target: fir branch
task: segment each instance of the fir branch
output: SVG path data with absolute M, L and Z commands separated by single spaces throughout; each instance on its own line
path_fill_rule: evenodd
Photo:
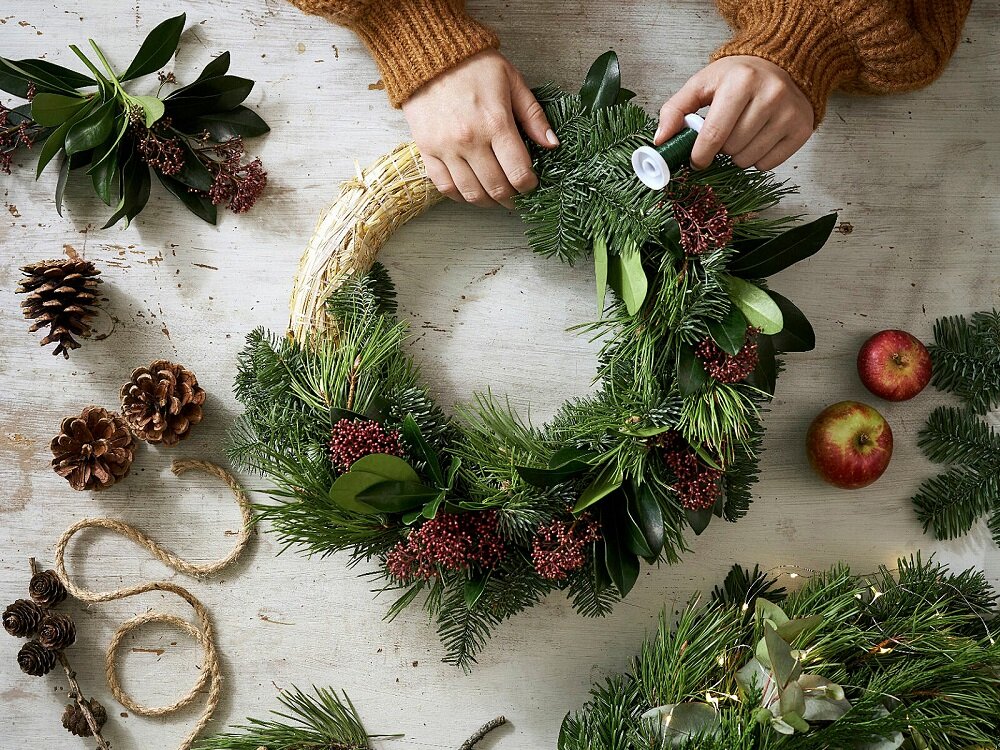
M 935 342 L 929 348 L 933 363 L 932 384 L 942 390 L 953 393 L 966 402 L 970 409 L 979 414 L 983 414 L 1000 406 L 1000 311 L 994 310 L 974 313 L 969 320 L 962 316 L 943 317 L 936 321 L 934 327 Z

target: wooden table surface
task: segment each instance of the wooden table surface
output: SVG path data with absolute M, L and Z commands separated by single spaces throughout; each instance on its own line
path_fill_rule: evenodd
M 957 52 L 944 76 L 926 91 L 886 99 L 833 97 L 823 128 L 780 174 L 802 187 L 784 207 L 814 217 L 836 209 L 846 224 L 819 255 L 776 277 L 775 286 L 799 303 L 818 331 L 816 351 L 790 357 L 769 415 L 763 473 L 751 515 L 738 525 L 714 524 L 680 565 L 645 572 L 626 602 L 605 620 L 583 620 L 557 595 L 501 627 L 471 677 L 441 663 L 438 639 L 418 610 L 383 623 L 385 606 L 340 558 L 312 559 L 287 551 L 263 528 L 242 562 L 217 579 L 189 583 L 129 543 L 101 533 L 86 533 L 72 547 L 68 563 L 79 580 L 99 589 L 163 577 L 188 585 L 212 609 L 224 658 L 226 689 L 214 729 L 275 707 L 278 688 L 327 684 L 348 691 L 373 733 L 405 732 L 404 739 L 378 741 L 385 748 L 454 748 L 482 722 L 502 712 L 513 724 L 481 746 L 518 750 L 552 749 L 562 716 L 583 701 L 592 680 L 623 667 L 661 610 L 717 583 L 732 562 L 819 568 L 843 559 L 862 572 L 922 549 L 958 566 L 982 566 L 1000 584 L 1000 554 L 983 527 L 961 542 L 941 544 L 922 534 L 908 498 L 932 469 L 916 448 L 916 434 L 941 395 L 930 391 L 910 403 L 882 405 L 896 435 L 896 455 L 884 478 L 864 491 L 842 492 L 821 484 L 808 470 L 803 449 L 804 428 L 823 406 L 838 399 L 867 397 L 853 370 L 857 346 L 874 331 L 895 326 L 929 339 L 934 318 L 1000 305 L 1000 197 L 1000 13 L 994 3 L 976 3 Z M 408 136 L 402 114 L 387 105 L 375 67 L 353 35 L 278 0 L 34 0 L 0 12 L 0 54 L 13 58 L 42 56 L 78 68 L 66 45 L 94 37 L 121 66 L 153 24 L 184 9 L 189 16 L 175 70 L 186 81 L 214 55 L 231 49 L 234 73 L 258 80 L 251 102 L 272 126 L 272 134 L 249 143 L 270 172 L 267 193 L 250 215 L 224 214 L 217 228 L 201 223 L 155 186 L 150 205 L 130 229 L 99 230 L 108 213 L 79 183 L 70 183 L 63 219 L 53 209 L 54 171 L 36 181 L 26 159 L 2 182 L 4 209 L 0 240 L 0 600 L 24 597 L 30 555 L 51 565 L 55 539 L 75 519 L 106 514 L 134 522 L 187 559 L 206 563 L 226 553 L 239 517 L 227 492 L 210 479 L 175 479 L 167 469 L 174 456 L 224 461 L 224 434 L 239 410 L 230 389 L 245 334 L 258 324 L 283 331 L 296 261 L 337 182 Z M 592 281 L 586 264 L 571 269 L 529 253 L 516 216 L 444 205 L 398 233 L 382 257 L 400 287 L 401 308 L 412 324 L 411 348 L 445 405 L 490 387 L 543 422 L 566 397 L 587 393 L 594 368 L 594 347 L 564 330 L 592 314 Z M 709 2 L 472 2 L 476 15 L 499 30 L 507 52 L 529 80 L 577 86 L 592 58 L 610 46 L 619 50 L 625 83 L 653 111 L 727 34 Z M 92 403 L 115 407 L 119 387 L 134 367 L 164 356 L 192 367 L 209 393 L 207 419 L 175 450 L 141 447 L 129 480 L 101 494 L 76 493 L 48 468 L 48 443 L 63 418 Z M 99 334 L 65 361 L 38 347 L 13 294 L 22 263 L 64 255 L 86 257 L 103 271 L 105 302 Z M 114 628 L 127 617 L 160 606 L 187 615 L 169 596 L 148 595 L 112 604 L 73 608 L 82 635 L 70 653 L 84 687 L 111 708 L 108 736 L 118 749 L 174 747 L 202 706 L 160 721 L 125 715 L 102 679 L 103 650 Z M 18 672 L 14 639 L 0 639 L 0 747 L 85 747 L 58 726 L 66 691 L 61 674 L 38 680 Z M 124 684 L 146 703 L 166 703 L 190 688 L 201 662 L 198 648 L 178 633 L 153 627 L 128 638 L 123 656 Z

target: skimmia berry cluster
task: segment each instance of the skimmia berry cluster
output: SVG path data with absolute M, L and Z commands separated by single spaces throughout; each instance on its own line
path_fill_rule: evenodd
M 354 462 L 365 456 L 375 454 L 386 454 L 403 458 L 404 451 L 398 430 L 388 430 L 375 420 L 345 419 L 339 420 L 333 427 L 329 447 L 329 452 L 332 464 L 340 472 L 346 472 Z
M 443 570 L 454 572 L 491 569 L 502 561 L 506 552 L 503 540 L 499 533 L 497 513 L 493 510 L 463 513 L 442 512 L 413 531 L 390 552 L 387 559 L 387 570 L 397 582 L 406 583 L 434 578 Z
M 599 525 L 586 514 L 572 521 L 556 520 L 546 526 L 540 527 L 534 538 L 532 546 L 532 561 L 536 570 L 541 577 L 550 580 L 564 580 L 573 572 L 583 567 L 587 560 L 587 547 L 600 537 Z
M 752 327 L 748 327 L 746 333 L 746 339 L 743 346 L 736 355 L 731 355 L 721 349 L 715 341 L 710 338 L 706 338 L 697 345 L 696 352 L 706 371 L 712 378 L 723 383 L 737 383 L 744 380 L 754 372 L 759 360 L 757 337 L 759 331 Z
M 712 187 L 698 184 L 685 184 L 681 182 L 679 188 L 674 188 L 672 193 L 673 205 L 673 214 L 680 230 L 681 244 L 686 254 L 690 256 L 699 256 L 712 252 L 725 246 L 731 241 L 733 234 L 733 223 L 729 216 L 727 208 L 717 197 Z
M 705 464 L 687 442 L 677 432 L 668 432 L 659 442 L 661 449 L 661 457 L 674 475 L 673 489 L 684 508 L 693 511 L 700 511 L 713 507 L 721 495 L 723 472 Z
M 0 171 L 9 172 L 14 151 L 44 139 L 36 170 L 39 175 L 57 156 L 61 175 L 56 187 L 56 209 L 61 213 L 63 194 L 69 173 L 85 172 L 99 198 L 115 210 L 105 227 L 124 219 L 127 224 L 147 206 L 153 176 L 193 214 L 212 224 L 217 222 L 219 205 L 239 214 L 251 209 L 267 185 L 267 174 L 260 159 L 247 159 L 244 139 L 268 133 L 267 123 L 243 104 L 255 82 L 229 74 L 230 56 L 228 51 L 211 61 L 191 84 L 179 86 L 161 97 L 162 87 L 178 83 L 173 73 L 159 70 L 173 58 L 186 20 L 183 13 L 161 23 L 151 31 L 128 67 L 122 73 L 114 69 L 99 46 L 90 40 L 97 61 L 91 60 L 74 44 L 71 49 L 87 67 L 89 75 L 43 60 L 10 60 L 0 57 L 0 89 L 30 102 L 14 109 L 0 108 Z M 126 83 L 157 72 L 160 86 L 155 95 L 135 95 L 125 90 Z

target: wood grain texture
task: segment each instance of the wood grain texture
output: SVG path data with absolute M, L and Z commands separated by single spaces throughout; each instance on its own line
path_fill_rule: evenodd
M 896 456 L 885 478 L 869 489 L 846 494 L 820 484 L 808 470 L 801 442 L 809 419 L 829 401 L 866 396 L 852 371 L 856 348 L 873 330 L 899 326 L 927 339 L 934 317 L 1000 305 L 1000 197 L 1000 13 L 994 3 L 976 3 L 955 59 L 939 82 L 923 92 L 883 99 L 834 97 L 824 127 L 780 174 L 803 187 L 784 207 L 813 217 L 837 209 L 854 232 L 837 235 L 820 255 L 774 278 L 774 287 L 801 304 L 818 331 L 818 350 L 791 358 L 768 417 L 764 472 L 750 516 L 738 525 L 714 524 L 680 566 L 645 571 L 630 598 L 605 620 L 583 620 L 556 596 L 502 627 L 471 677 L 439 663 L 440 645 L 419 612 L 408 611 L 390 625 L 380 620 L 387 605 L 337 557 L 311 560 L 280 549 L 270 534 L 258 535 L 246 561 L 220 579 L 190 584 L 215 615 L 228 687 L 215 727 L 273 708 L 277 687 L 333 685 L 348 690 L 372 732 L 406 732 L 385 748 L 454 748 L 484 721 L 502 713 L 512 721 L 481 746 L 523 750 L 553 747 L 561 717 L 583 701 L 592 679 L 623 667 L 660 610 L 714 585 L 733 561 L 818 568 L 843 558 L 862 571 L 920 549 L 960 566 L 981 565 L 1000 584 L 1000 555 L 983 529 L 960 543 L 942 544 L 922 535 L 908 499 L 931 469 L 915 447 L 915 436 L 939 394 L 884 408 L 896 435 Z M 11 58 L 40 56 L 76 67 L 66 44 L 94 37 L 122 65 L 152 25 L 183 8 L 189 17 L 175 71 L 183 81 L 223 49 L 233 51 L 233 71 L 260 81 L 252 100 L 274 131 L 251 145 L 269 169 L 271 188 L 253 213 L 237 219 L 227 214 L 216 229 L 200 223 L 156 188 L 149 208 L 130 229 L 99 231 L 106 211 L 77 184 L 70 185 L 64 219 L 53 211 L 54 172 L 35 182 L 25 166 L 1 181 L 4 204 L 0 238 L 0 599 L 23 597 L 31 554 L 50 562 L 54 541 L 66 526 L 83 516 L 111 514 L 137 524 L 187 559 L 209 561 L 227 549 L 239 521 L 228 495 L 210 480 L 173 478 L 167 468 L 173 456 L 222 460 L 224 433 L 238 409 L 230 393 L 235 356 L 252 326 L 284 327 L 293 271 L 320 209 L 352 170 L 406 138 L 403 116 L 385 103 L 374 66 L 352 35 L 277 0 L 134 0 L 34 0 L 0 12 L 0 51 Z M 594 367 L 593 347 L 564 330 L 592 315 L 592 281 L 585 266 L 570 268 L 530 255 L 514 217 L 445 205 L 399 233 L 384 254 L 413 330 L 412 349 L 446 405 L 490 386 L 541 422 L 567 397 L 587 392 Z M 593 3 L 576 0 L 524 3 L 470 2 L 475 14 L 501 31 L 506 51 L 532 82 L 578 83 L 595 54 L 611 46 L 620 51 L 626 83 L 652 109 L 694 71 L 727 32 L 708 1 Z M 174 451 L 142 447 L 129 481 L 98 495 L 75 493 L 47 468 L 47 444 L 62 418 L 92 402 L 112 407 L 130 370 L 161 356 L 194 368 L 209 393 L 208 418 Z M 66 362 L 39 348 L 18 311 L 17 267 L 26 262 L 75 252 L 95 262 L 104 274 L 103 341 L 89 341 Z M 119 621 L 161 601 L 148 597 L 74 611 L 82 635 L 72 654 L 83 686 L 110 707 L 109 738 L 116 748 L 170 748 L 185 732 L 198 710 L 162 722 L 120 716 L 101 678 L 102 649 Z M 16 670 L 14 640 L 0 637 L 0 747 L 71 746 L 60 725 L 62 678 L 32 679 Z M 197 673 L 199 650 L 175 632 L 150 630 L 137 635 L 123 663 L 126 687 L 142 701 L 164 702 L 186 691 Z M 89 586 L 108 588 L 170 574 L 128 543 L 93 534 L 74 542 L 68 564 Z

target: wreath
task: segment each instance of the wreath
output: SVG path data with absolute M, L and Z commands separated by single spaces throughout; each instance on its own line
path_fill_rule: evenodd
M 996 592 L 981 571 L 950 572 L 945 566 L 916 557 L 899 561 L 897 572 L 883 568 L 874 575 L 854 576 L 845 564 L 812 576 L 802 588 L 788 596 L 770 575 L 735 567 L 704 606 L 696 596 L 675 619 L 662 615 L 658 630 L 648 637 L 626 674 L 615 675 L 593 688 L 588 704 L 563 720 L 558 743 L 559 750 L 610 750 L 614 748 L 686 748 L 704 750 L 788 748 L 792 750 L 885 750 L 929 748 L 995 749 L 1000 731 L 1000 649 Z
M 766 285 L 765 278 L 818 251 L 832 232 L 836 214 L 805 224 L 761 214 L 794 190 L 767 173 L 737 168 L 725 157 L 697 173 L 683 166 L 694 138 L 688 129 L 658 150 L 674 173 L 667 187 L 653 191 L 636 177 L 631 158 L 651 141 L 655 122 L 621 86 L 617 56 L 611 51 L 595 61 L 578 96 L 547 85 L 535 92 L 562 144 L 551 152 L 529 144 L 540 186 L 516 201 L 533 251 L 571 263 L 592 255 L 596 280 L 596 319 L 578 329 L 602 338 L 595 395 L 569 401 L 543 429 L 519 418 L 506 403 L 486 393 L 448 417 L 437 405 L 403 346 L 408 330 L 397 318 L 392 281 L 375 256 L 393 231 L 439 200 L 414 146 L 402 145 L 341 186 L 340 194 L 321 219 L 299 266 L 288 336 L 253 331 L 240 357 L 234 393 L 246 409 L 234 428 L 230 456 L 236 465 L 267 477 L 274 502 L 258 508 L 284 542 L 321 555 L 347 550 L 353 563 L 376 560 L 387 589 L 398 593 L 390 618 L 419 598 L 436 622 L 449 661 L 468 668 L 496 625 L 557 589 L 566 591 L 577 612 L 602 616 L 633 587 L 641 563 L 675 563 L 687 548 L 686 532 L 702 533 L 714 516 L 735 522 L 747 513 L 758 472 L 762 408 L 773 395 L 780 353 L 811 350 L 814 332 L 798 307 Z

